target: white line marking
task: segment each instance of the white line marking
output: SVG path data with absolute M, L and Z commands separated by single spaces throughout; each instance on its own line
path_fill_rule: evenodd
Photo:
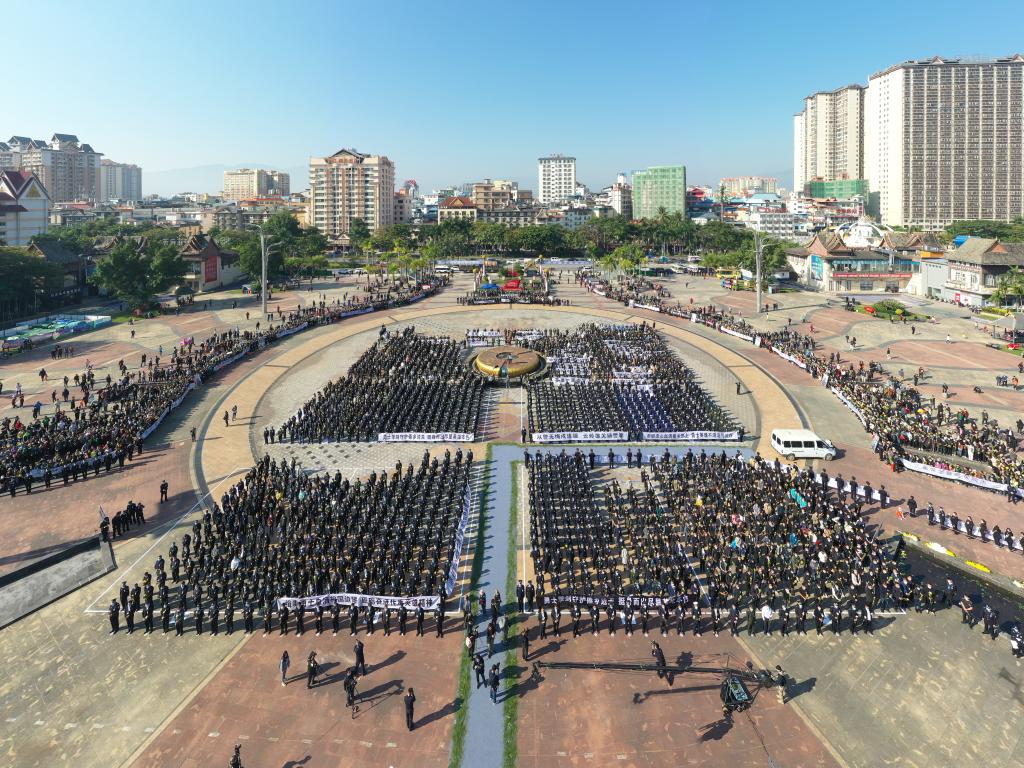
M 245 467 L 236 467 L 228 473 L 212 488 L 205 494 L 199 497 L 197 501 L 191 508 L 176 519 L 168 521 L 152 533 L 158 532 L 162 526 L 168 528 L 131 565 L 126 568 L 118 569 L 118 575 L 109 584 L 82 613 L 107 613 L 106 608 L 96 609 L 92 608 L 109 592 L 116 586 L 119 578 L 132 570 L 175 528 L 185 519 L 192 514 L 200 507 L 207 496 L 211 496 L 224 482 L 233 477 Z

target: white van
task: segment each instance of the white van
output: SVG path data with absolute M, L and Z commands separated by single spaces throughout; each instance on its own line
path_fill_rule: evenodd
M 802 429 L 774 429 L 771 434 L 771 443 L 775 450 L 786 458 L 791 461 L 797 458 L 819 458 L 829 461 L 836 457 L 836 449 L 831 442 L 818 436 L 810 430 Z

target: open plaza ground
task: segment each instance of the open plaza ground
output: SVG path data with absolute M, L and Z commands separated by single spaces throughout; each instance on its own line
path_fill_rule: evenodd
M 929 525 L 925 516 L 897 518 L 909 498 L 1004 528 L 1021 529 L 1020 510 L 1003 496 L 912 472 L 893 473 L 872 450 L 872 436 L 825 387 L 777 355 L 685 319 L 624 305 L 594 294 L 556 270 L 552 290 L 565 306 L 465 305 L 457 300 L 473 287 L 467 274 L 419 304 L 349 318 L 283 339 L 209 378 L 147 439 L 142 455 L 107 474 L 0 498 L 0 577 L 97 534 L 101 506 L 110 516 L 132 501 L 144 503 L 146 521 L 112 542 L 116 568 L 0 630 L 0 652 L 10 662 L 0 686 L 0 753 L 16 766 L 205 766 L 226 764 L 236 743 L 247 766 L 584 766 L 830 766 L 1024 764 L 1023 662 L 1011 655 L 1006 629 L 1023 614 L 1024 554 Z M 308 615 L 305 634 L 243 634 L 238 617 L 233 634 L 109 633 L 107 609 L 123 581 L 133 584 L 255 465 L 266 457 L 310 474 L 337 473 L 351 482 L 422 461 L 423 442 L 265 442 L 265 430 L 279 427 L 361 357 L 385 330 L 464 339 L 469 328 L 568 331 L 587 324 L 654 325 L 669 348 L 745 432 L 740 449 L 774 461 L 771 429 L 806 427 L 833 441 L 840 451 L 826 471 L 888 488 L 890 504 L 865 506 L 866 522 L 887 539 L 901 530 L 954 552 L 957 561 L 936 562 L 915 551 L 910 565 L 936 580 L 949 576 L 978 602 L 999 601 L 1003 631 L 993 640 L 962 623 L 959 609 L 880 611 L 873 634 L 693 633 L 585 633 L 539 638 L 538 613 L 507 611 L 509 642 L 498 641 L 490 658 L 482 635 L 475 648 L 501 669 L 496 703 L 476 682 L 466 654 L 463 609 L 471 596 L 500 590 L 507 609 L 515 609 L 514 583 L 537 580 L 530 554 L 528 487 L 521 441 L 528 406 L 522 386 L 490 387 L 473 443 L 429 445 L 431 460 L 460 449 L 475 453 L 469 522 L 441 638 L 428 611 L 425 636 L 348 627 L 315 635 Z M 753 319 L 754 294 L 727 291 L 714 279 L 674 277 L 661 281 L 677 302 L 726 307 L 764 332 L 790 327 L 813 335 L 824 353 L 913 373 L 926 369 L 919 389 L 949 402 L 1011 425 L 1024 411 L 1024 392 L 995 386 L 995 376 L 1014 373 L 1020 358 L 987 347 L 988 337 L 955 306 L 929 302 L 916 309 L 932 317 L 914 329 L 849 311 L 823 295 L 798 291 L 774 295 L 780 309 Z M 46 345 L 2 362 L 1 414 L 29 419 L 36 400 L 50 414 L 53 383 L 91 366 L 99 379 L 117 371 L 118 360 L 137 370 L 143 355 L 167 354 L 184 339 L 232 329 L 251 330 L 261 317 L 255 299 L 229 291 L 202 297 L 180 314 L 109 326 L 71 339 L 74 357 L 53 360 Z M 650 663 L 650 640 L 659 641 L 671 666 L 784 668 L 792 681 L 784 704 L 772 688 L 758 691 L 751 709 L 724 718 L 719 697 L 720 674 L 680 672 L 670 686 L 653 671 L 602 669 L 608 663 Z M 359 291 L 366 278 L 346 277 L 275 295 L 270 306 L 283 312 Z M 641 487 L 640 469 L 621 466 L 626 449 L 660 455 L 664 445 L 615 445 L 619 466 L 595 469 L 594 483 Z M 354 639 L 365 643 L 367 673 L 359 678 L 356 708 L 346 707 L 345 672 L 355 662 Z M 304 659 L 314 649 L 321 665 L 318 683 L 307 690 Z M 414 729 L 407 731 L 402 697 L 410 686 L 416 693 Z M 285 650 L 293 662 L 287 685 L 281 686 L 279 661 Z M 20 382 L 26 407 L 12 408 L 9 397 Z M 525 660 L 516 637 L 529 630 L 531 652 Z M 545 663 L 592 664 L 590 669 L 548 668 Z M 800 467 L 826 468 L 823 461 L 798 460 Z M 689 446 L 670 445 L 680 457 Z

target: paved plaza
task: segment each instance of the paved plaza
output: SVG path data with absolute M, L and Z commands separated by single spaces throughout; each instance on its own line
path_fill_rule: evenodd
M 463 661 L 461 599 L 477 586 L 507 594 L 509 579 L 534 578 L 528 558 L 520 433 L 526 397 L 520 387 L 488 388 L 480 436 L 470 447 L 482 466 L 457 589 L 442 638 L 361 633 L 371 673 L 359 682 L 360 710 L 346 708 L 342 677 L 354 660 L 350 633 L 289 635 L 232 635 L 108 634 L 106 608 L 123 579 L 132 585 L 201 514 L 263 456 L 292 460 L 304 471 L 337 471 L 350 480 L 422 457 L 423 443 L 264 444 L 263 429 L 281 424 L 329 381 L 343 375 L 385 327 L 461 338 L 471 328 L 570 329 L 585 323 L 653 323 L 707 391 L 746 429 L 744 449 L 774 459 L 767 437 L 773 428 L 808 426 L 840 447 L 827 471 L 888 487 L 891 507 L 865 510 L 883 537 L 904 529 L 991 569 L 1017 603 L 1012 580 L 1024 581 L 1024 555 L 894 515 L 909 496 L 1020 531 L 1019 509 L 1000 496 L 910 472 L 894 474 L 871 452 L 871 435 L 823 386 L 777 356 L 689 321 L 622 305 L 587 292 L 566 275 L 552 287 L 568 307 L 466 306 L 456 300 L 473 287 L 467 274 L 421 304 L 351 318 L 289 337 L 217 374 L 189 397 L 147 441 L 144 453 L 119 471 L 0 500 L 0 577 L 96 533 L 100 506 L 110 515 L 133 500 L 146 504 L 146 523 L 113 543 L 117 569 L 0 630 L 0 653 L 11 662 L 0 685 L 0 751 L 16 766 L 201 766 L 226 764 L 236 743 L 249 766 L 445 766 L 458 742 L 463 766 L 497 766 L 511 752 L 521 766 L 628 765 L 838 766 L 995 764 L 1024 765 L 1023 663 L 1011 656 L 1006 634 L 993 641 L 960 623 L 958 610 L 886 615 L 873 635 L 671 636 L 662 642 L 669 660 L 712 666 L 783 666 L 794 679 L 793 700 L 782 705 L 771 690 L 761 691 L 750 711 L 723 721 L 715 676 L 679 675 L 671 688 L 652 673 L 533 669 L 533 661 L 649 661 L 649 637 L 599 634 L 535 641 L 528 660 L 500 643 L 494 657 L 503 667 L 501 702 L 492 704 Z M 850 362 L 877 360 L 890 370 L 926 368 L 923 392 L 938 395 L 948 383 L 953 402 L 1009 424 L 1024 412 L 1024 393 L 995 387 L 994 376 L 1014 372 L 1019 358 L 986 347 L 987 336 L 956 307 L 928 303 L 920 309 L 936 320 L 910 328 L 847 311 L 817 294 L 794 292 L 772 296 L 781 309 L 750 321 L 763 330 L 793 325 Z M 3 413 L 27 418 L 37 397 L 48 413 L 52 382 L 84 370 L 87 357 L 101 378 L 124 362 L 137 369 L 142 355 L 165 354 L 185 336 L 204 337 L 217 330 L 254 328 L 260 317 L 256 301 L 227 290 L 178 315 L 119 324 L 72 339 L 74 358 L 52 361 L 47 347 L 3 362 Z M 754 295 L 726 291 L 713 279 L 675 277 L 664 282 L 676 301 L 723 306 L 750 319 Z M 359 278 L 276 295 L 271 305 L 285 311 L 323 296 L 328 302 L 362 288 Z M 324 668 L 321 683 L 307 691 L 303 660 L 315 648 Z M 404 728 L 402 690 L 416 688 L 416 730 Z M 283 649 L 290 652 L 293 679 L 282 688 L 277 665 Z M 26 409 L 11 409 L 8 395 L 18 381 L 26 390 Z M 526 616 L 512 629 L 536 628 L 536 617 Z M 225 425 L 221 415 L 235 405 L 239 417 Z M 169 500 L 160 504 L 158 486 L 167 479 Z M 456 445 L 431 445 L 434 457 Z M 619 469 L 620 483 L 639 479 Z

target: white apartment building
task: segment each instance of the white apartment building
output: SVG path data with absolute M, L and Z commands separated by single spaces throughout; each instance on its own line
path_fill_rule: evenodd
M 831 180 L 864 178 L 864 86 L 854 84 L 832 91 L 822 91 L 804 98 L 804 110 L 794 116 L 794 190 L 801 191 L 808 180 L 815 179 Z
M 576 193 L 576 158 L 557 155 L 538 158 L 538 199 L 541 204 L 549 204 L 562 202 L 571 199 Z
M 720 179 L 720 189 L 724 189 L 726 197 L 746 197 L 759 193 L 778 193 L 778 181 L 775 177 L 753 176 L 742 176 L 740 177 L 729 177 Z
M 807 231 L 807 217 L 786 211 L 771 211 L 755 209 L 750 214 L 745 224 L 748 228 L 781 240 L 798 240 L 806 237 Z
M 940 228 L 956 220 L 979 219 L 1010 220 L 1024 215 L 1024 58 L 1020 54 L 1003 58 L 978 60 L 936 58 L 900 63 L 870 77 L 865 100 L 865 151 L 871 210 L 887 225 Z
M 225 171 L 223 175 L 223 199 L 228 200 L 240 200 L 267 197 L 288 197 L 290 193 L 290 174 L 274 170 L 242 168 L 231 171 Z
M 0 170 L 0 243 L 9 246 L 27 246 L 32 237 L 46 232 L 49 224 L 50 202 L 47 192 L 34 174 L 28 172 L 15 170 Z
M 141 176 L 141 169 L 138 165 L 118 163 L 102 158 L 100 166 L 99 202 L 106 202 L 113 200 L 140 202 L 143 198 Z
M 395 177 L 394 164 L 386 156 L 371 156 L 352 149 L 341 149 L 332 156 L 310 158 L 310 195 L 312 202 L 312 224 L 334 242 L 346 241 L 352 221 L 357 218 L 363 220 L 372 231 L 395 223 Z
M 85 201 L 97 202 L 99 195 L 99 169 L 102 153 L 97 152 L 88 144 L 80 143 L 76 135 L 55 133 L 48 142 L 30 139 L 23 136 L 13 136 L 6 142 L 10 151 L 18 155 L 16 168 L 34 174 L 43 185 L 53 203 Z
M 0 171 L 5 170 L 17 170 L 20 164 L 20 158 L 18 154 L 14 152 L 6 142 L 0 141 Z

